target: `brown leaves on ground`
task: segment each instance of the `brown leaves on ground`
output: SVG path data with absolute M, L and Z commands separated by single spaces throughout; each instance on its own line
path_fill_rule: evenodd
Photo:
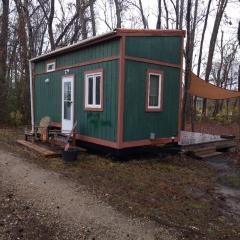
M 61 159 L 42 159 L 32 156 L 28 159 L 46 168 L 59 172 L 65 177 L 69 178 L 77 184 L 85 185 L 89 191 L 95 194 L 101 199 L 108 202 L 115 208 L 129 215 L 151 219 L 168 228 L 178 233 L 180 239 L 239 239 L 239 224 L 228 212 L 224 198 L 220 195 L 215 193 L 216 181 L 217 172 L 204 161 L 198 161 L 182 155 L 161 157 L 161 155 L 154 157 L 142 157 L 141 160 L 135 159 L 126 162 L 116 161 L 99 155 L 95 155 L 88 153 L 81 153 L 77 161 L 70 164 L 64 164 Z M 13 151 L 18 151 L 18 154 L 27 155 L 25 151 L 15 145 L 14 147 L 7 145 Z M 4 142 L 0 133 L 0 141 Z

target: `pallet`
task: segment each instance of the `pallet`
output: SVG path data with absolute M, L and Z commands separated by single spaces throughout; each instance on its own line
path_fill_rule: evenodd
M 38 144 L 29 142 L 30 141 L 21 140 L 17 140 L 17 144 L 18 143 L 31 150 L 33 150 L 39 154 L 44 157 L 50 158 L 57 157 L 61 156 L 61 154 L 47 148 L 43 146 L 39 146 Z

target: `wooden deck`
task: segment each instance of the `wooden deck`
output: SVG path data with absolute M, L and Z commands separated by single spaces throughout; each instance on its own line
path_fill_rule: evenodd
M 34 151 L 41 155 L 41 156 L 49 158 L 57 157 L 61 156 L 61 153 L 59 152 L 57 152 L 44 146 L 40 146 L 39 144 L 28 142 L 30 141 L 21 140 L 17 140 L 17 144 L 18 143 L 29 149 Z
M 182 131 L 180 140 L 179 144 L 182 150 L 187 152 L 188 151 L 192 151 L 197 153 L 202 152 L 203 155 L 209 153 L 211 148 L 213 153 L 217 151 L 220 151 L 236 147 L 236 144 L 235 139 L 223 138 L 221 136 L 194 132 Z

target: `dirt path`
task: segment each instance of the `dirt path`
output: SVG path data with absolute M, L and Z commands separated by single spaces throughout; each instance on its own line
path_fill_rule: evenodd
M 42 169 L 6 151 L 0 150 L 0 182 L 1 192 L 8 192 L 8 200 L 13 196 L 24 205 L 30 205 L 36 216 L 37 226 L 43 226 L 48 227 L 53 224 L 52 232 L 55 226 L 60 233 L 51 235 L 51 239 L 165 239 L 176 239 L 165 230 L 161 228 L 154 223 L 146 220 L 131 219 L 119 213 L 109 206 L 92 195 L 83 187 L 75 184 L 67 179 L 56 173 Z M 47 239 L 46 237 L 39 235 L 39 239 Z M 30 236 L 26 234 L 23 239 L 31 239 L 25 236 Z M 22 235 L 18 238 L 13 239 L 21 239 Z M 0 198 L 4 198 L 3 193 Z M 39 219 L 39 215 L 44 217 Z

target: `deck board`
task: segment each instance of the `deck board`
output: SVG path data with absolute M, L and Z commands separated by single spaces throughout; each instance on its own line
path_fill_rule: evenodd
M 181 131 L 181 136 L 179 144 L 183 146 L 186 145 L 202 144 L 203 143 L 219 142 L 226 141 L 226 139 L 225 138 L 221 138 L 221 136 L 217 135 L 206 134 L 204 133 L 191 132 L 185 131 Z
M 29 142 L 30 141 L 21 140 L 17 140 L 17 144 L 18 143 L 31 150 L 33 150 L 43 156 L 48 158 L 61 156 L 61 154 L 60 153 L 53 150 L 51 150 L 43 146 L 39 146 L 38 144 Z
M 189 151 L 199 151 L 203 150 L 204 151 L 208 149 L 206 148 L 212 148 L 216 150 L 217 151 L 224 149 L 228 149 L 232 148 L 236 146 L 236 142 L 235 139 L 222 138 L 221 136 L 202 133 L 183 131 L 182 130 L 179 145 L 180 145 L 182 150 Z

